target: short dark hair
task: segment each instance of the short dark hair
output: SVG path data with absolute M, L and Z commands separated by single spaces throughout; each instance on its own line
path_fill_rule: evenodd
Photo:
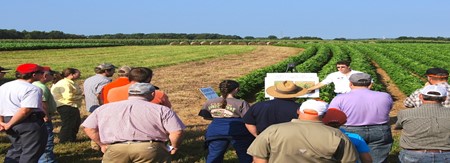
M 338 65 L 343 65 L 350 66 L 350 62 L 346 60 L 343 60 L 339 61 L 335 64 Z
M 357 82 L 353 82 L 351 83 L 355 86 L 362 86 L 367 87 L 373 82 L 369 81 L 361 81 L 361 80 Z
M 130 70 L 128 78 L 129 78 L 129 81 L 140 82 L 149 83 L 151 79 L 153 74 L 152 70 L 150 68 L 142 67 L 135 67 L 137 68 L 133 68 Z
M 35 71 L 37 72 L 32 72 L 24 74 L 22 74 L 18 72 L 15 73 L 16 80 L 17 79 L 22 79 L 27 80 L 33 78 L 33 74 L 38 73 L 43 73 L 43 71 Z

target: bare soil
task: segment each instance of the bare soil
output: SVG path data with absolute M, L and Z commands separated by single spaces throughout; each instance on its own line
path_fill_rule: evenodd
M 175 110 L 184 123 L 190 125 L 203 125 L 209 123 L 196 115 L 206 100 L 206 98 L 200 93 L 199 88 L 210 86 L 216 90 L 218 90 L 218 84 L 225 79 L 236 79 L 260 68 L 268 66 L 279 62 L 291 56 L 299 54 L 304 49 L 287 47 L 267 46 L 258 46 L 255 50 L 247 54 L 233 55 L 229 55 L 218 58 L 180 64 L 172 66 L 154 69 L 154 78 L 152 79 L 152 83 L 168 94 L 174 110 Z

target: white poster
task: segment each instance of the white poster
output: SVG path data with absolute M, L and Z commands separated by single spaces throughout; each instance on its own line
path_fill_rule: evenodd
M 319 83 L 319 79 L 317 75 L 317 73 L 268 73 L 266 74 L 265 83 L 265 89 L 266 91 L 268 87 L 273 86 L 278 82 L 288 81 L 292 81 L 298 86 L 304 89 L 310 88 L 311 87 L 318 83 Z M 318 98 L 319 96 L 319 92 L 318 88 L 315 92 L 303 95 L 298 97 L 299 98 Z M 265 92 L 265 97 L 268 98 L 272 99 L 274 98 Z

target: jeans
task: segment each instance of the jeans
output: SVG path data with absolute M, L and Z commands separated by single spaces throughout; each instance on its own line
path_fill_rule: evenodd
M 208 154 L 206 159 L 206 163 L 222 163 L 223 161 L 224 155 L 228 148 L 230 141 L 235 149 L 240 163 L 251 163 L 253 159 L 252 156 L 248 155 L 247 153 L 247 149 L 250 145 L 253 142 L 245 139 L 241 140 L 227 139 L 215 139 L 217 140 L 212 140 L 207 142 L 208 148 Z
M 48 135 L 48 137 L 46 146 L 45 151 L 39 159 L 38 163 L 56 163 L 55 157 L 53 152 L 54 146 L 54 142 L 53 125 L 52 123 L 49 119 L 49 121 L 44 123 L 47 129 Z
M 421 162 L 430 163 L 449 163 L 450 161 L 450 152 L 438 153 L 428 153 L 415 151 L 407 150 L 401 150 L 399 156 L 399 158 L 400 162 L 405 163 L 417 163 Z
M 380 125 L 358 126 L 342 126 L 342 128 L 349 132 L 352 132 L 357 134 L 361 136 L 366 142 L 370 148 L 371 149 L 370 153 L 371 157 L 372 155 L 373 163 L 383 163 L 387 162 L 387 159 L 393 143 L 393 140 L 390 126 L 386 124 L 384 125 Z

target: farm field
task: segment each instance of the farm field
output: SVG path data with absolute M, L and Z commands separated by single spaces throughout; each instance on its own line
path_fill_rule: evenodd
M 102 62 L 110 62 L 116 65 L 144 66 L 151 67 L 155 73 L 152 83 L 158 86 L 169 95 L 174 109 L 188 127 L 182 147 L 179 152 L 174 158 L 177 162 L 204 162 L 205 152 L 202 148 L 204 130 L 209 122 L 204 120 L 197 116 L 198 111 L 205 100 L 197 88 L 211 86 L 217 90 L 218 83 L 224 79 L 237 79 L 241 84 L 241 96 L 250 102 L 263 100 L 261 91 L 264 84 L 264 75 L 268 72 L 285 72 L 287 62 L 297 62 L 296 71 L 301 72 L 317 72 L 321 80 L 329 73 L 335 71 L 335 62 L 344 59 L 352 60 L 351 67 L 356 70 L 367 72 L 374 77 L 375 84 L 374 89 L 389 92 L 394 98 L 396 102 L 391 115 L 394 120 L 397 111 L 401 109 L 403 99 L 413 91 L 424 84 L 423 74 L 428 67 L 439 67 L 450 69 L 450 44 L 391 43 L 368 44 L 364 43 L 315 43 L 313 44 L 285 44 L 278 46 L 138 46 L 128 46 L 78 49 L 18 51 L 4 51 L 0 53 L 4 59 L 0 61 L 0 66 L 13 68 L 18 64 L 26 62 L 33 62 L 50 66 L 56 70 L 60 70 L 66 67 L 75 67 L 81 70 L 83 79 L 79 81 L 80 85 L 84 79 L 94 74 L 93 67 Z M 90 149 L 88 139 L 80 130 L 78 143 L 57 144 L 55 150 L 59 162 L 100 162 L 101 153 Z M 334 96 L 331 86 L 321 90 L 321 98 L 328 101 Z M 10 141 L 4 137 L 0 138 L 0 149 L 3 158 Z M 397 145 L 392 149 L 390 161 L 395 162 L 399 149 Z M 225 162 L 237 162 L 233 152 L 227 152 Z M 55 125 L 55 134 L 59 129 L 59 121 L 56 116 Z M 82 107 L 83 119 L 87 116 Z

